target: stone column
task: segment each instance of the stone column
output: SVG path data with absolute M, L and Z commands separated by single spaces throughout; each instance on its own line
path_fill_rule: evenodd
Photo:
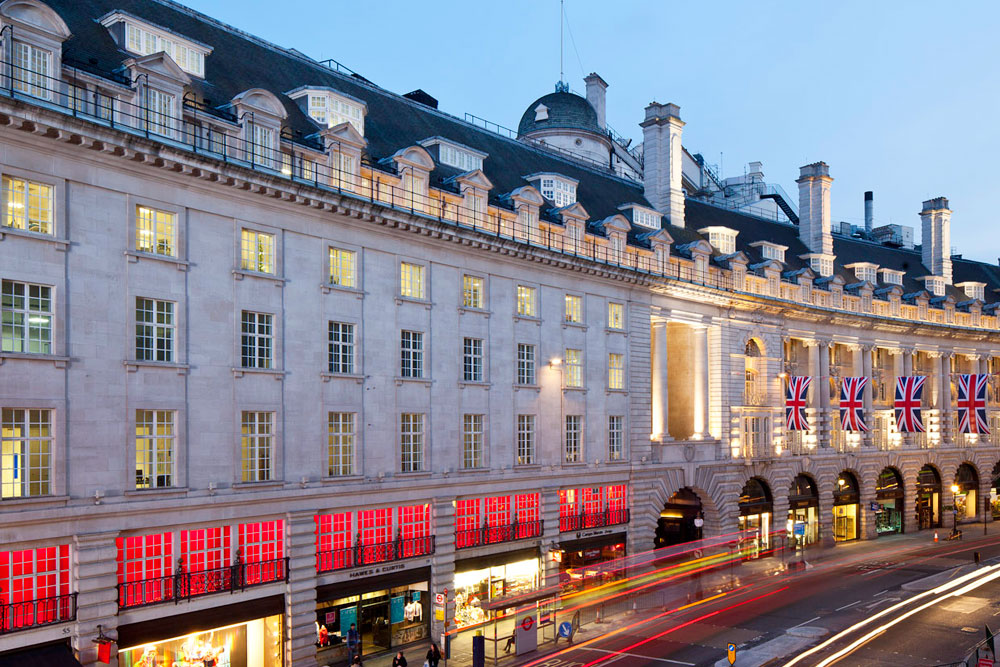
M 708 334 L 707 327 L 696 325 L 693 329 L 694 357 L 693 363 L 694 375 L 694 398 L 693 439 L 710 439 L 709 424 L 709 367 Z
M 454 532 L 455 520 L 455 498 L 446 496 L 434 499 L 435 552 L 431 560 L 431 590 L 432 602 L 436 593 L 443 593 L 448 590 L 446 606 L 445 620 L 439 620 L 438 613 L 439 607 L 432 604 L 431 637 L 433 641 L 438 641 L 446 629 L 446 622 L 449 629 L 454 627 L 452 616 L 454 612 L 455 536 Z M 546 507 L 548 498 L 542 495 L 542 510 Z
M 808 375 L 812 378 L 811 387 L 807 394 L 807 414 L 812 431 L 803 433 L 803 442 L 807 442 L 810 433 L 815 434 L 817 447 L 821 446 L 820 439 L 822 431 L 821 426 L 820 401 L 821 390 L 819 378 L 820 372 L 820 352 L 818 342 L 814 340 L 804 340 L 803 344 L 807 350 L 808 358 L 807 369 Z
M 72 548 L 75 576 L 71 578 L 75 583 L 78 594 L 77 603 L 77 618 L 74 630 L 75 647 L 79 652 L 79 660 L 84 666 L 99 665 L 96 646 L 92 641 L 98 634 L 97 626 L 101 625 L 106 635 L 117 639 L 117 554 L 116 545 L 117 531 L 76 535 Z M 111 644 L 111 664 L 117 663 L 117 644 Z
M 830 401 L 830 340 L 820 340 L 817 347 L 818 361 L 818 377 L 814 377 L 813 382 L 818 399 L 817 406 L 819 413 L 816 420 L 816 424 L 819 446 L 829 448 L 831 444 Z
M 291 667 L 316 667 L 316 542 L 314 513 L 309 511 L 289 513 L 286 518 L 285 535 L 286 555 L 288 559 L 288 579 L 285 588 L 285 664 Z
M 876 391 L 875 384 L 875 380 L 873 376 L 873 357 L 875 346 L 870 344 L 863 344 L 860 350 L 861 364 L 861 369 L 860 374 L 865 377 L 869 378 L 869 382 L 864 394 L 864 414 L 870 429 L 875 429 L 875 423 L 873 405 L 874 392 Z M 869 447 L 873 445 L 873 440 L 872 431 L 863 434 L 863 445 Z
M 949 446 L 953 444 L 954 440 L 951 424 L 952 413 L 951 406 L 951 361 L 953 353 L 944 351 L 941 355 L 938 375 L 939 379 L 938 405 L 939 425 L 942 445 Z
M 666 322 L 659 321 L 652 324 L 652 372 L 651 376 L 652 394 L 652 433 L 654 438 L 662 442 L 672 440 L 669 431 L 669 389 L 667 327 Z

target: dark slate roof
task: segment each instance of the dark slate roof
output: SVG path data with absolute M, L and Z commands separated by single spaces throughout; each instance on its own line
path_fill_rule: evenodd
M 527 108 L 522 116 L 518 126 L 518 135 L 522 136 L 534 131 L 557 128 L 565 128 L 580 129 L 603 134 L 597 120 L 597 113 L 586 99 L 576 94 L 568 92 L 555 92 L 546 95 L 536 100 Z M 536 114 L 535 110 L 540 103 L 548 107 L 548 119 L 535 121 Z

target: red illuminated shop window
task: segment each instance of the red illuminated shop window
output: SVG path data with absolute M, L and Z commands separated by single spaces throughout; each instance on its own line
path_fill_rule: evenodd
M 479 545 L 481 541 L 481 526 L 480 509 L 481 505 L 479 499 L 463 499 L 456 502 L 456 548 L 462 548 Z
M 69 544 L 35 549 L 0 552 L 0 632 L 71 620 L 75 611 L 69 588 Z
M 283 520 L 239 524 L 239 547 L 245 571 L 243 583 L 250 585 L 280 580 L 285 578 L 283 539 Z
M 485 510 L 486 528 L 484 538 L 485 543 L 492 544 L 506 541 L 512 539 L 511 530 L 511 499 L 508 495 L 498 497 L 486 497 L 485 502 Z
M 191 530 L 181 530 L 181 556 L 187 576 L 180 578 L 181 594 L 194 596 L 216 593 L 232 589 L 232 572 L 230 567 L 231 541 L 231 527 L 225 526 Z
M 430 504 L 403 506 L 398 508 L 399 531 L 402 539 L 397 557 L 404 558 L 427 554 L 433 552 L 430 531 Z
M 392 542 L 393 538 L 392 511 L 391 507 L 386 509 L 366 510 L 359 512 L 359 524 L 361 551 L 362 564 L 368 564 L 392 560 L 394 556 Z
M 317 572 L 325 572 L 354 566 L 354 553 L 351 543 L 352 512 L 318 515 L 314 516 L 316 523 L 317 549 Z
M 541 534 L 541 526 L 539 518 L 540 495 L 536 494 L 518 494 L 514 496 L 516 527 L 515 539 L 523 539 L 537 536 Z
M 579 501 L 580 493 L 575 489 L 559 490 L 560 512 L 560 531 L 564 532 L 576 530 L 579 530 L 579 513 L 580 515 Z
M 608 522 L 610 524 L 624 523 L 628 521 L 627 498 L 627 484 L 607 486 Z
M 121 607 L 142 606 L 173 598 L 173 552 L 172 533 L 163 533 L 117 538 L 118 564 L 119 602 Z

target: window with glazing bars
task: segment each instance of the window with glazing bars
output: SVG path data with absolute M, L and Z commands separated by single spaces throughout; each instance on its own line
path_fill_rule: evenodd
M 158 210 L 143 206 L 136 206 L 136 231 L 135 238 L 137 251 L 173 257 L 177 255 L 176 250 L 176 213 Z
M 2 218 L 3 226 L 49 235 L 53 233 L 54 188 L 49 185 L 3 175 L 3 203 L 4 209 Z
M 611 302 L 608 305 L 608 329 L 621 330 L 624 328 L 624 309 L 623 304 L 619 303 Z
M 173 480 L 175 440 L 174 412 L 162 410 L 135 410 L 135 448 L 136 452 L 135 483 L 137 489 L 173 487 Z
M 337 374 L 353 374 L 355 370 L 355 325 L 351 323 L 329 322 L 329 335 L 328 352 L 329 372 Z
M 136 297 L 135 316 L 135 350 L 136 360 L 143 361 L 173 362 L 174 336 L 175 331 L 174 316 L 174 306 L 173 302 Z
M 241 268 L 245 270 L 268 274 L 274 274 L 275 270 L 274 261 L 274 235 L 243 228 L 241 236 Z
M 273 361 L 273 315 L 248 311 L 242 311 L 241 334 L 241 363 L 243 368 L 271 369 Z
M 565 307 L 564 320 L 569 323 L 582 323 L 582 298 L 579 296 L 566 294 L 565 297 Z
M 417 472 L 423 470 L 424 442 L 424 425 L 425 415 L 418 413 L 402 413 L 400 421 L 400 438 L 401 472 Z
M 400 375 L 404 378 L 424 378 L 423 354 L 423 332 L 401 330 L 400 335 Z
M 612 461 L 618 461 L 623 459 L 624 441 L 623 424 L 624 420 L 623 416 L 617 416 L 613 415 L 608 417 L 608 458 Z
M 272 477 L 272 462 L 273 412 L 262 412 L 242 411 L 241 464 L 243 482 L 251 482 L 270 481 Z
M 0 477 L 0 498 L 13 498 L 50 495 L 51 491 L 52 410 L 4 408 L 0 412 Z
M 568 463 L 582 462 L 582 415 L 567 415 L 565 419 L 564 461 Z
M 11 76 L 15 90 L 38 98 L 49 99 L 55 83 L 50 77 L 52 54 L 48 51 L 23 42 L 15 41 L 13 45 L 13 53 L 14 61 Z
M 624 354 L 620 353 L 609 353 L 608 358 L 608 385 L 609 389 L 620 390 L 624 390 Z
M 331 284 L 354 289 L 357 285 L 356 272 L 356 252 L 354 251 L 331 247 L 329 250 L 329 279 Z
M 406 262 L 400 262 L 400 294 L 405 297 L 417 299 L 425 299 L 425 287 L 424 274 L 425 266 Z
M 142 110 L 142 127 L 149 132 L 161 136 L 172 137 L 174 129 L 174 105 L 175 96 L 147 86 L 145 90 L 146 109 Z
M 516 376 L 517 384 L 524 385 L 534 385 L 536 381 L 535 352 L 535 346 L 530 344 L 517 344 L 517 361 Z
M 516 289 L 516 301 L 517 315 L 528 317 L 537 317 L 537 292 L 536 288 L 522 285 L 518 285 Z
M 356 414 L 345 412 L 330 412 L 328 416 L 328 476 L 354 475 L 355 442 L 356 432 Z
M 483 370 L 483 339 L 467 337 L 463 339 L 463 380 L 467 382 L 482 382 L 484 377 Z
M 484 456 L 483 452 L 484 434 L 483 428 L 484 418 L 483 414 L 464 414 L 463 419 L 463 430 L 462 434 L 463 440 L 462 467 L 466 469 L 481 468 L 484 464 Z
M 565 354 L 564 383 L 566 387 L 575 388 L 579 388 L 583 386 L 583 368 L 582 351 L 577 349 L 566 349 Z
M 531 465 L 535 463 L 535 415 L 525 414 L 517 415 L 517 465 Z
M 476 276 L 463 275 L 463 300 L 462 305 L 466 308 L 482 309 L 485 307 L 484 278 Z
M 0 284 L 0 316 L 2 320 L 0 332 L 0 351 L 7 352 L 39 354 L 52 354 L 52 287 L 33 284 L 4 280 Z

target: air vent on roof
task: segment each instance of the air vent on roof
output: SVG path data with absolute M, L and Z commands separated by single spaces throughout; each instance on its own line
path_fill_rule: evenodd
M 438 100 L 433 97 L 421 89 L 418 89 L 411 92 L 404 94 L 403 97 L 414 101 L 429 107 L 436 109 L 438 108 Z

